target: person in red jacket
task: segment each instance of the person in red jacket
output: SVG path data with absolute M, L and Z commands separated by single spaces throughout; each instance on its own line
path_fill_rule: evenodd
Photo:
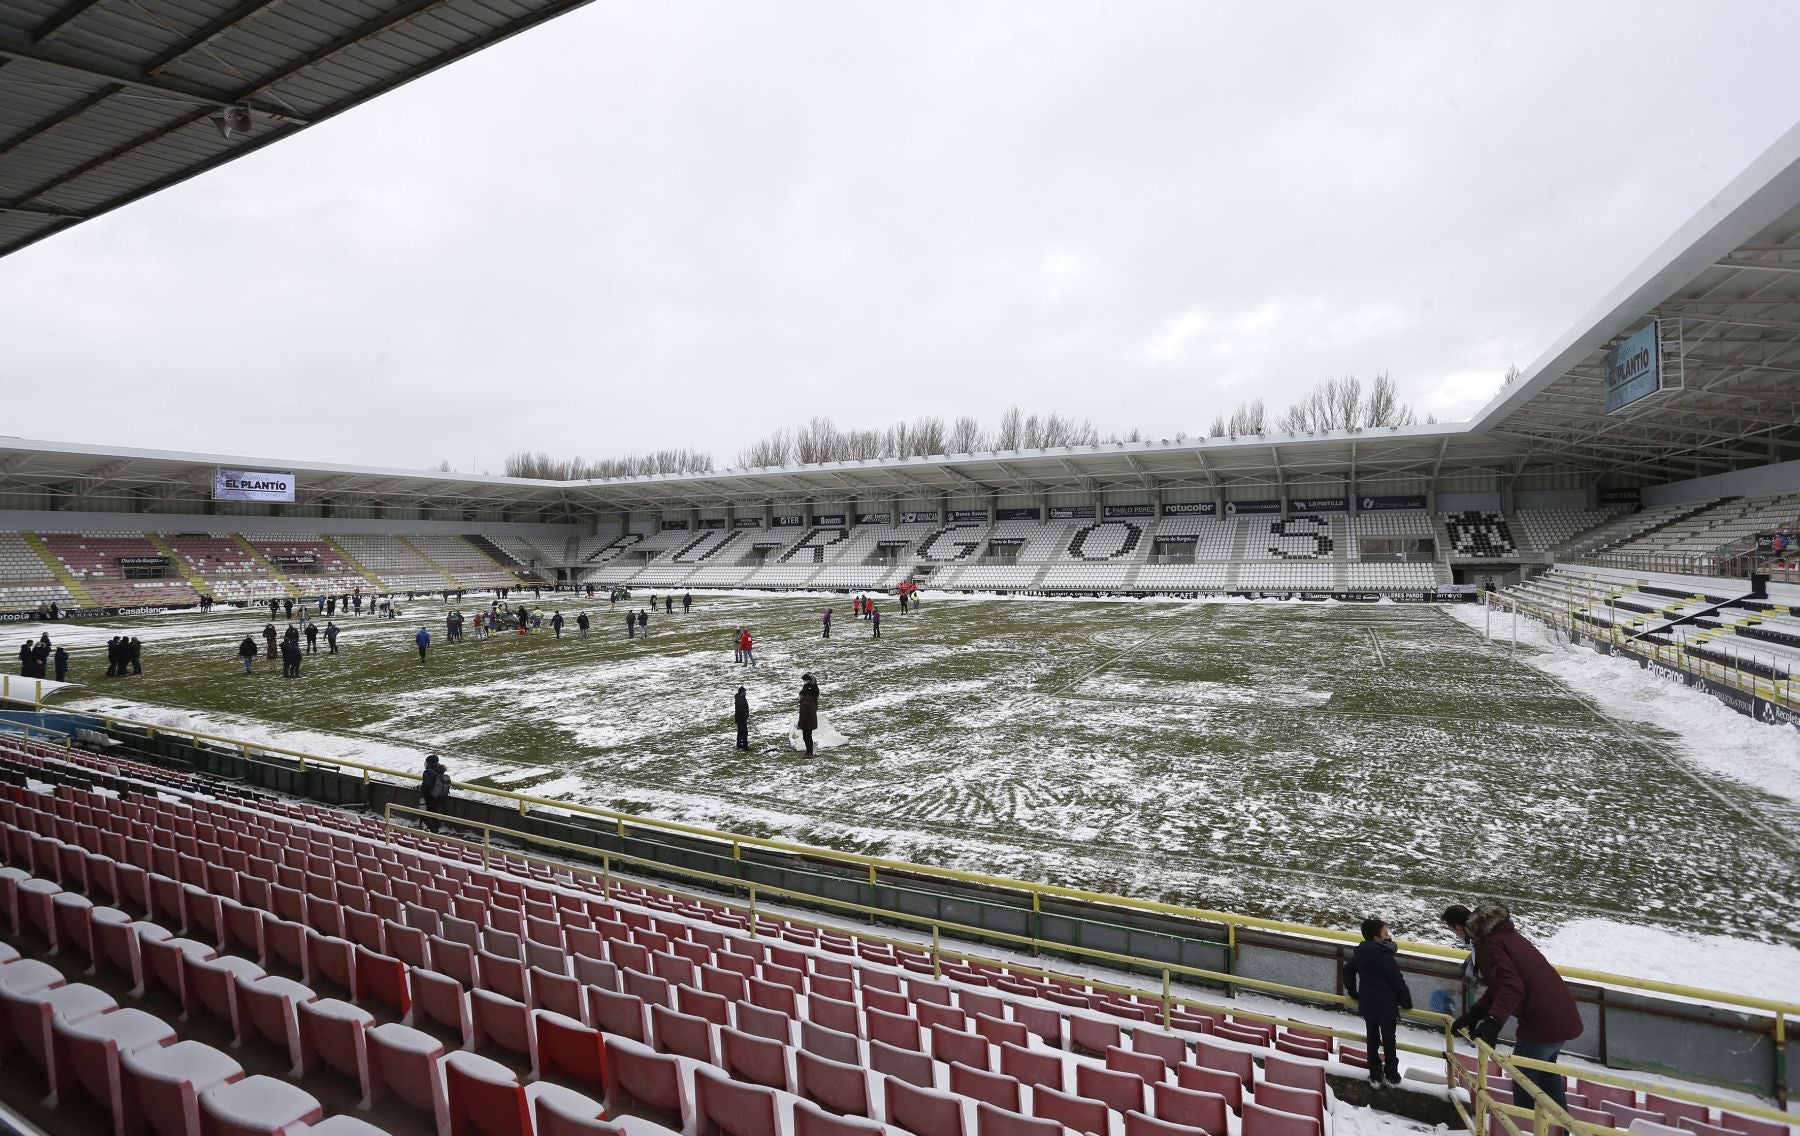
M 1505 905 L 1494 903 L 1478 906 L 1466 925 L 1480 972 L 1489 986 L 1481 999 L 1453 1024 L 1453 1029 L 1494 1045 L 1508 1018 L 1518 1018 L 1513 1056 L 1554 1063 L 1566 1043 L 1580 1036 L 1584 1028 L 1574 997 L 1558 972 L 1528 939 L 1518 932 Z M 1527 1076 L 1561 1107 L 1567 1109 L 1563 1077 L 1550 1071 L 1527 1070 Z M 1513 1089 L 1514 1105 L 1525 1108 L 1535 1107 L 1529 1092 L 1515 1080 Z
M 753 641 L 750 630 L 746 629 L 740 634 L 739 647 L 744 665 L 755 666 L 756 662 L 753 651 Z

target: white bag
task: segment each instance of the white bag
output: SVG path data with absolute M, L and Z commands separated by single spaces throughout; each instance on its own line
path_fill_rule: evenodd
M 818 724 L 813 733 L 814 749 L 821 750 L 832 748 L 845 742 L 847 738 L 836 730 L 822 714 L 818 718 Z M 795 750 L 804 752 L 806 746 L 801 730 L 796 725 L 790 732 L 790 742 Z

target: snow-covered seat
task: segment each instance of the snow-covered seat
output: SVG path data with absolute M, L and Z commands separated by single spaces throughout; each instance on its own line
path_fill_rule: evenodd
M 200 1094 L 200 1110 L 204 1114 L 203 1129 L 207 1136 L 286 1136 L 323 1117 L 323 1108 L 315 1097 L 296 1086 L 273 1077 L 258 1075 L 208 1088 Z
M 59 1063 L 53 1075 L 53 1101 L 69 1100 L 77 1086 L 83 1088 L 112 1115 L 116 1135 L 124 1133 L 126 1120 L 122 1097 L 120 1061 L 123 1054 L 170 1044 L 177 1039 L 175 1030 L 166 1021 L 136 1008 L 124 1008 L 72 1022 L 56 1016 L 52 1021 L 54 1050 L 68 1059 Z
M 242 1067 L 227 1055 L 198 1041 L 184 1040 L 168 1046 L 145 1048 L 120 1055 L 121 1077 L 125 1107 L 144 1117 L 160 1136 L 200 1136 L 199 1094 L 220 1084 L 237 1081 L 245 1076 Z

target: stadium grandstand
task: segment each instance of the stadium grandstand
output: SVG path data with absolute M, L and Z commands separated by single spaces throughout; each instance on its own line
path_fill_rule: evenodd
M 73 699 L 91 684 L 7 675 L 0 721 L 0 1130 L 51 1133 L 713 1136 L 1351 1136 L 1452 1125 L 1483 1136 L 1791 1136 L 1800 1006 L 1777 998 L 1562 965 L 1585 1030 L 1551 1066 L 1451 1031 L 1469 991 L 1465 949 L 1407 936 L 1397 957 L 1415 998 L 1402 1023 L 1403 1076 L 1376 1087 L 1343 966 L 1358 938 L 1339 929 L 1161 899 L 1158 846 L 1143 845 L 1112 891 L 864 853 L 866 830 L 850 827 L 841 847 L 775 827 L 768 793 L 744 831 L 609 808 L 487 771 L 427 800 L 416 769 L 322 752 L 244 714 L 240 734 Z M 332 598 L 542 594 L 832 594 L 1272 599 L 1330 614 L 1474 600 L 1709 694 L 1774 730 L 1800 725 L 1800 382 L 1800 127 L 1782 138 L 1468 422 L 1341 433 L 1194 438 L 561 482 L 0 437 L 0 625 L 47 634 L 166 627 L 199 606 L 243 614 L 221 640 L 228 651 L 276 606 Z M 128 6 L 12 0 L 0 21 L 0 255 L 266 145 L 578 4 L 566 0 L 189 3 L 143 21 Z M 1372 726 L 1397 748 L 1410 732 L 1431 755 L 1502 748 L 1520 722 L 1434 719 L 1411 706 Z M 507 694 L 473 688 L 441 735 L 525 716 Z M 1731 835 L 1793 869 L 1792 831 L 1740 812 Z M 855 822 L 909 824 L 893 781 L 873 785 Z M 381 686 L 365 734 L 401 726 L 409 691 Z M 1464 791 L 1463 807 L 1498 810 L 1530 770 Z M 1652 742 L 1595 727 L 1576 741 L 1640 758 Z M 1559 812 L 1551 824 L 1592 824 L 1596 846 L 1626 842 L 1609 817 Z M 1533 1068 L 1570 1077 L 1565 1103 L 1526 1077 Z M 681 789 L 698 794 L 711 759 L 688 754 Z M 1791 915 L 1749 911 L 1775 939 L 1792 940 Z M 1316 729 L 1303 705 L 1279 729 Z M 1282 785 L 1284 809 L 1315 793 Z

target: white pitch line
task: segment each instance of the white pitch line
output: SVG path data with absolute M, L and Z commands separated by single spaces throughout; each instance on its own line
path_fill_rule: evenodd
M 1365 628 L 1365 632 L 1368 636 L 1375 649 L 1380 667 L 1384 669 L 1388 666 L 1379 638 L 1372 629 Z

